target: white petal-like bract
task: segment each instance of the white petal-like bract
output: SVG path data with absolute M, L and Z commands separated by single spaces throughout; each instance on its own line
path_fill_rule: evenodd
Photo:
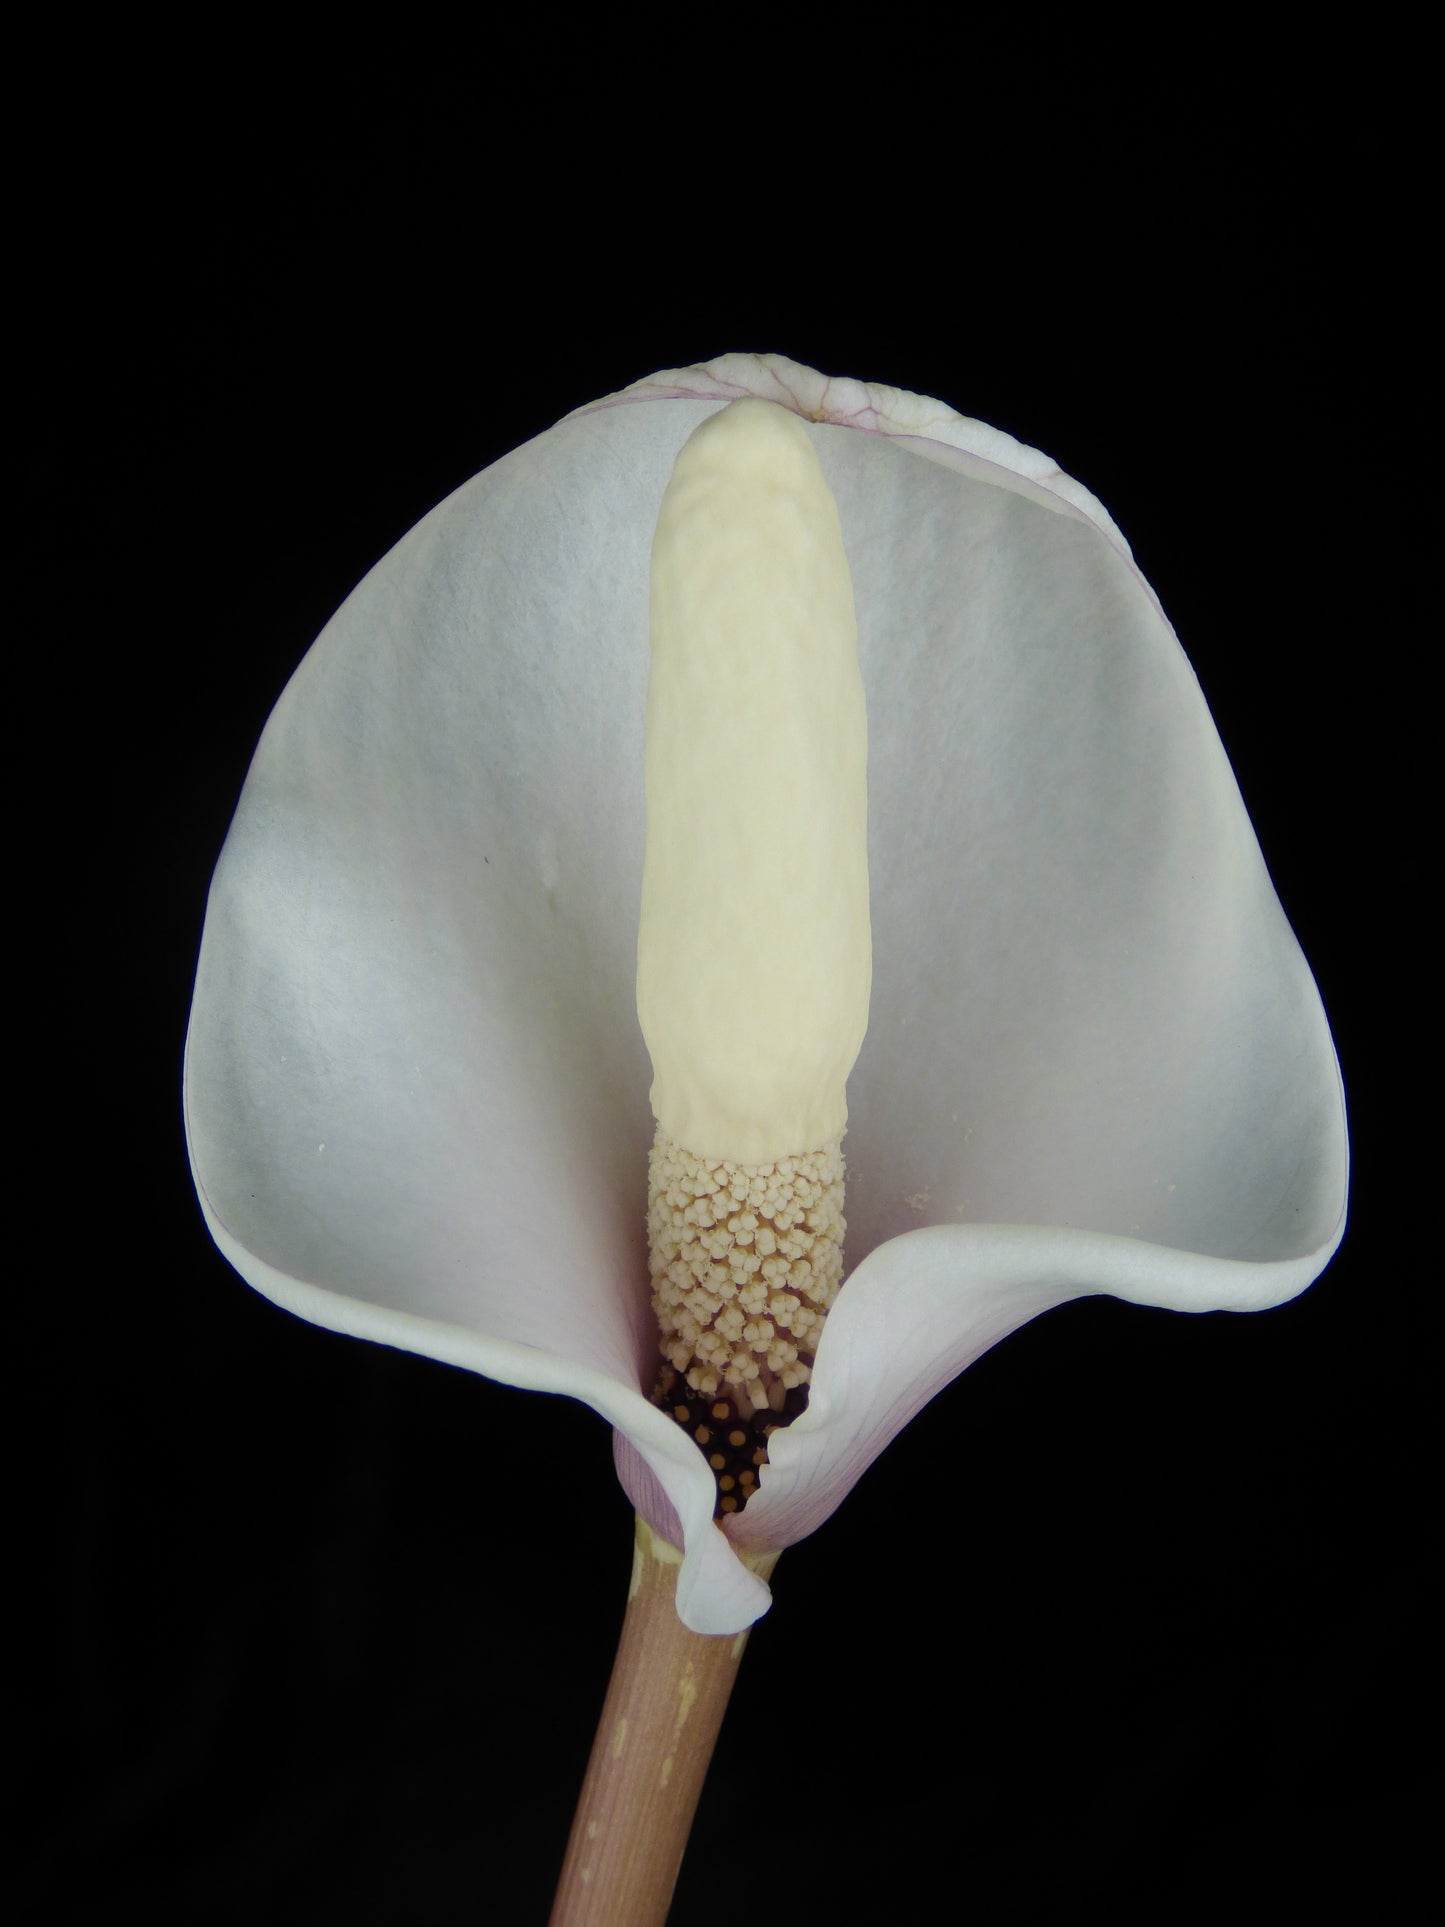
M 1095 1291 L 1184 1310 L 1261 1308 L 1297 1294 L 1323 1268 L 1343 1232 L 1348 1150 L 1338 1068 L 1315 986 L 1279 904 L 1193 672 L 1108 514 L 1042 456 L 925 398 L 822 376 L 776 357 L 738 356 L 661 375 L 579 412 L 487 469 L 428 515 L 358 586 L 299 666 L 264 731 L 212 885 L 187 1045 L 185 1119 L 198 1193 L 217 1244 L 255 1288 L 315 1322 L 590 1403 L 615 1426 L 623 1481 L 655 1526 L 686 1541 L 678 1610 L 696 1631 L 734 1632 L 766 1608 L 768 1591 L 731 1548 L 787 1545 L 817 1527 L 913 1411 L 989 1345 L 1046 1307 Z M 657 508 L 679 447 L 706 414 L 750 392 L 801 414 L 838 504 L 853 579 L 868 715 L 873 984 L 868 1034 L 848 1088 L 848 1277 L 828 1318 L 804 1417 L 774 1436 L 760 1491 L 725 1529 L 713 1524 L 714 1483 L 700 1450 L 647 1397 L 656 1363 L 644 1233 L 650 1071 L 633 1004 L 643 840 L 642 733 L 648 666 L 648 561 Z

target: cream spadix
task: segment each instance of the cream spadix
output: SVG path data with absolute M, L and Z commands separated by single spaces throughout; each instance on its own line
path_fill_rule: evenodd
M 845 1085 L 866 1031 L 871 969 L 866 842 L 866 720 L 851 583 L 837 509 L 806 430 L 794 413 L 749 397 L 705 420 L 683 446 L 663 498 L 652 551 L 651 654 L 645 745 L 647 828 L 637 979 L 638 1012 L 653 1064 L 652 1109 L 664 1131 L 699 1156 L 759 1164 L 841 1139 L 846 1121 Z
M 722 1511 L 738 1511 L 758 1485 L 768 1431 L 802 1409 L 822 1321 L 842 1279 L 844 1089 L 866 1031 L 871 969 L 866 833 L 866 720 L 851 582 L 837 509 L 806 430 L 796 416 L 768 402 L 745 398 L 709 418 L 681 449 L 661 506 L 652 553 L 651 660 L 645 739 L 647 834 L 639 944 L 638 1011 L 653 1063 L 652 1105 L 659 1127 L 650 1165 L 650 1264 L 663 1363 L 656 1394 L 710 1457 Z

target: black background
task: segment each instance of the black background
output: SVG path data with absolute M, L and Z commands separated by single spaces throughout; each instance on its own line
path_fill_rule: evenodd
M 13 727 L 35 771 L 19 821 L 57 937 L 40 955 L 48 1118 L 16 1178 L 16 1212 L 41 1245 L 23 1266 L 17 1394 L 39 1393 L 15 1463 L 40 1517 L 19 1590 L 37 1625 L 20 1671 L 28 1808 L 17 1882 L 26 1920 L 542 1922 L 623 1610 L 631 1531 L 603 1423 L 589 1411 L 311 1329 L 251 1293 L 211 1247 L 191 1193 L 179 1122 L 180 1051 L 208 878 L 264 717 L 315 633 L 364 571 L 447 491 L 570 409 L 656 369 L 747 348 L 929 393 L 1045 449 L 1110 507 L 1189 651 L 1337 1032 L 1356 1155 L 1350 1235 L 1330 1271 L 1296 1303 L 1259 1317 L 1191 1319 L 1090 1300 L 1009 1338 L 918 1417 L 817 1537 L 789 1553 L 742 1672 L 681 1879 L 676 1920 L 765 1912 L 797 1922 L 1290 1919 L 1331 1898 L 1403 1919 L 1425 1843 L 1434 1544 L 1424 1456 L 1439 1337 L 1417 1229 L 1432 1197 L 1420 1056 L 1424 661 L 1426 350 L 1407 51 L 1055 47 L 839 41 L 801 30 L 653 45 L 542 14 L 471 53 L 360 47 L 301 73 L 288 48 L 186 50 L 179 81 L 133 44 L 97 50 L 84 87 L 39 74 L 20 399 L 41 404 L 19 448 L 37 612 L 23 652 L 47 680 Z

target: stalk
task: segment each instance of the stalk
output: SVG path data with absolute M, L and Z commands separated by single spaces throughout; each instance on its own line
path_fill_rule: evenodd
M 692 1633 L 677 1617 L 675 1591 L 681 1555 L 638 1517 L 629 1597 L 614 1666 L 573 1823 L 552 1913 L 550 1927 L 664 1927 L 691 1824 L 749 1631 L 716 1637 Z M 747 1563 L 766 1579 L 778 1553 L 748 1557 Z

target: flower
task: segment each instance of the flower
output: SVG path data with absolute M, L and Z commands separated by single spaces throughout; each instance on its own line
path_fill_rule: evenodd
M 734 356 L 644 381 L 574 414 L 476 477 L 432 512 L 366 577 L 302 661 L 264 731 L 212 884 L 187 1044 L 184 1102 L 192 1166 L 206 1221 L 224 1254 L 256 1289 L 313 1322 L 589 1403 L 613 1425 L 619 1475 L 644 1518 L 684 1551 L 677 1610 L 696 1632 L 733 1633 L 767 1609 L 767 1586 L 736 1554 L 791 1545 L 818 1527 L 910 1416 L 989 1346 L 1043 1310 L 1091 1292 L 1184 1310 L 1257 1309 L 1290 1299 L 1318 1275 L 1343 1234 L 1348 1157 L 1342 1088 L 1327 1024 L 1188 662 L 1107 512 L 1044 457 L 932 400 L 819 374 L 777 357 Z M 714 1478 L 699 1448 L 648 1397 L 657 1360 L 644 1235 L 650 1073 L 633 1003 L 643 826 L 648 551 L 676 450 L 708 412 L 745 393 L 780 402 L 804 417 L 838 504 L 854 581 L 869 724 L 869 822 L 874 972 L 868 1033 L 849 1085 L 847 1275 L 819 1343 L 808 1411 L 773 1437 L 761 1488 L 742 1514 L 714 1524 Z

